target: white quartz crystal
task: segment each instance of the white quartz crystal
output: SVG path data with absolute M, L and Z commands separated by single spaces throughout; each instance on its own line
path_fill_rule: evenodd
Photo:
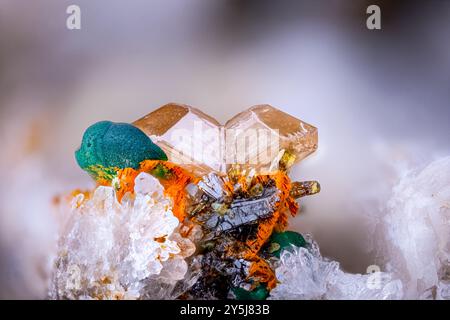
M 188 264 L 184 259 L 195 252 L 194 243 L 178 234 L 179 222 L 171 211 L 172 205 L 171 199 L 163 195 L 163 188 L 157 179 L 146 173 L 140 173 L 135 180 L 135 194 L 127 193 L 120 203 L 116 198 L 114 188 L 101 186 L 96 189 L 89 200 L 81 192 L 72 200 L 72 211 L 60 238 L 58 255 L 56 260 L 50 296 L 54 298 L 83 299 L 136 299 L 144 296 L 148 299 L 157 298 L 176 298 L 173 291 L 176 286 L 180 287 L 179 281 L 183 280 L 188 271 Z M 146 288 L 150 284 L 157 285 L 163 282 L 157 296 L 150 295 L 151 289 Z
M 275 270 L 279 284 L 271 291 L 269 299 L 401 299 L 403 294 L 402 284 L 400 280 L 394 280 L 391 275 L 383 272 L 377 272 L 364 275 L 347 273 L 341 270 L 338 262 L 331 261 L 321 256 L 317 245 L 312 239 L 308 238 L 309 246 L 306 248 L 294 248 L 292 251 L 284 250 Z

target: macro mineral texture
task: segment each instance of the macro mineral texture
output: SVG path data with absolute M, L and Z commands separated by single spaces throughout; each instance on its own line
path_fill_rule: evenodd
M 299 162 L 317 149 L 318 143 L 318 133 L 317 128 L 277 109 L 269 105 L 256 105 L 228 120 L 225 125 L 225 143 L 226 147 L 225 158 L 227 164 L 247 164 L 254 168 L 258 168 L 267 171 L 271 169 L 273 158 L 266 156 L 269 151 L 276 152 L 271 154 L 278 154 L 279 150 L 284 150 L 284 164 L 289 166 Z M 256 136 L 258 139 L 258 144 L 249 144 L 247 151 L 243 156 L 239 151 L 239 145 L 245 143 L 245 139 L 252 139 L 253 142 Z M 265 148 L 258 148 L 262 140 Z
M 55 264 L 54 276 L 51 291 L 51 298 L 60 299 L 134 299 L 145 298 L 152 299 L 175 298 L 195 282 L 195 272 L 189 269 L 186 259 L 195 252 L 195 246 L 191 240 L 180 235 L 180 222 L 173 214 L 171 200 L 164 195 L 162 186 L 157 179 L 146 173 L 141 173 L 135 178 L 134 195 L 127 193 L 119 203 L 113 187 L 100 186 L 91 193 L 78 193 L 73 199 L 71 204 L 72 210 L 71 215 L 65 225 L 59 244 L 58 257 Z
M 220 124 L 216 120 L 197 109 L 186 105 L 171 103 L 163 106 L 132 123 L 145 133 L 157 144 L 163 149 L 168 156 L 171 162 L 183 165 L 188 169 L 200 175 L 213 171 L 222 171 L 223 167 L 220 149 Z
M 383 272 L 377 272 L 364 275 L 347 273 L 341 270 L 338 262 L 329 260 L 321 256 L 318 245 L 309 237 L 305 237 L 308 244 L 306 247 L 295 247 L 290 251 L 285 250 L 281 254 L 280 260 L 276 262 L 276 266 L 275 271 L 279 284 L 271 291 L 269 299 L 298 299 L 303 300 L 308 299 L 351 300 L 370 300 L 401 299 L 403 296 L 403 286 L 401 281 L 397 279 L 391 274 Z
M 298 208 L 294 198 L 290 195 L 291 184 L 286 174 L 280 171 L 271 175 L 257 175 L 254 171 L 248 172 L 236 170 L 229 170 L 228 175 L 224 176 L 213 173 L 204 176 L 190 191 L 190 204 L 188 211 L 193 220 L 201 225 L 205 236 L 199 243 L 199 254 L 203 255 L 202 275 L 190 292 L 192 298 L 217 298 L 262 296 L 265 291 L 265 297 L 276 284 L 276 279 L 269 261 L 273 254 L 264 248 L 274 231 L 283 231 L 287 224 L 288 214 L 296 215 Z
M 277 170 L 279 164 L 288 167 L 300 161 L 315 151 L 318 145 L 318 135 L 317 128 L 269 105 L 260 105 L 254 106 L 230 119 L 223 125 L 213 118 L 190 106 L 170 103 L 152 112 L 133 123 L 145 133 L 166 152 L 170 161 L 182 165 L 200 175 L 213 171 L 225 173 L 234 165 L 239 165 L 265 172 Z M 277 157 L 283 162 L 274 161 Z
M 290 181 L 289 168 L 317 149 L 317 129 L 310 125 L 268 105 L 255 106 L 235 116 L 223 125 L 195 108 L 171 103 L 164 106 L 131 124 L 98 123 L 88 128 L 77 156 L 78 164 L 97 182 L 94 190 L 72 192 L 69 211 L 66 201 L 61 201 L 63 222 L 50 291 L 51 299 L 243 299 L 248 300 L 281 299 L 450 299 L 450 232 L 450 157 L 435 161 L 425 168 L 409 172 L 403 176 L 393 190 L 386 208 L 373 217 L 377 230 L 382 231 L 384 260 L 382 273 L 378 266 L 366 274 L 350 274 L 341 269 L 339 263 L 321 256 L 317 243 L 312 238 L 287 229 L 289 216 L 295 216 L 299 210 L 298 199 L 318 193 L 321 187 L 317 181 Z
M 450 299 L 450 182 L 450 157 L 445 157 L 430 163 L 426 168 L 411 170 L 405 173 L 393 190 L 391 197 L 387 205 L 387 209 L 379 222 L 384 228 L 383 230 L 386 238 L 387 258 L 392 268 L 398 272 L 399 276 L 405 284 L 406 298 L 411 299 Z
M 74 192 L 71 202 L 72 210 L 61 234 L 50 296 L 56 299 L 266 299 L 278 284 L 275 268 L 285 252 L 291 252 L 292 246 L 303 248 L 307 244 L 301 234 L 286 230 L 289 216 L 295 216 L 300 208 L 296 199 L 318 193 L 321 187 L 317 181 L 292 182 L 287 172 L 291 166 L 316 150 L 318 129 L 268 105 L 255 106 L 229 120 L 224 126 L 195 108 L 183 105 L 168 104 L 131 124 L 115 124 L 103 121 L 89 127 L 83 138 L 82 146 L 76 154 L 79 165 L 97 182 L 95 191 Z

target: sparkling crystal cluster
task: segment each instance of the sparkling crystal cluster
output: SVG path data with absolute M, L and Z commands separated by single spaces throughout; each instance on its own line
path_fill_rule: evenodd
M 157 179 L 146 173 L 141 173 L 135 178 L 134 194 L 127 193 L 119 203 L 114 187 L 100 186 L 91 194 L 78 193 L 72 200 L 72 209 L 71 216 L 65 227 L 65 232 L 60 240 L 59 250 L 53 282 L 52 297 L 60 299 L 134 299 L 143 297 L 152 298 L 175 298 L 173 292 L 176 285 L 180 286 L 179 282 L 184 281 L 189 266 L 185 259 L 191 256 L 195 250 L 194 240 L 180 235 L 180 223 L 171 210 L 171 199 L 164 195 L 162 186 Z M 156 284 L 166 287 L 164 294 L 151 295 L 145 287 Z
M 375 299 L 379 300 L 392 299 L 401 299 L 403 296 L 403 286 L 401 281 L 394 278 L 392 274 L 377 271 L 373 273 L 364 275 L 347 273 L 341 270 L 338 262 L 332 261 L 322 257 L 320 253 L 317 245 L 311 238 L 307 238 L 308 244 L 307 248 L 296 248 L 291 251 L 285 251 L 283 252 L 275 270 L 277 278 L 280 283 L 272 290 L 269 299 L 327 299 L 364 300 Z

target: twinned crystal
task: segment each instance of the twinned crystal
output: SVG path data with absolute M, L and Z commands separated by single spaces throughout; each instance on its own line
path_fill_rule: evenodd
M 132 123 L 143 131 L 165 151 L 170 161 L 183 165 L 197 173 L 203 174 L 213 171 L 224 173 L 237 164 L 265 172 L 277 170 L 279 164 L 286 167 L 298 162 L 315 151 L 318 144 L 318 137 L 317 128 L 279 110 L 269 105 L 260 105 L 252 107 L 229 120 L 223 125 L 213 118 L 190 106 L 171 103 L 160 108 Z

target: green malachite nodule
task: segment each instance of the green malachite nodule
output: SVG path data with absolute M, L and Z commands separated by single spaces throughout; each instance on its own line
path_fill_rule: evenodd
M 250 291 L 248 291 L 242 288 L 233 288 L 232 290 L 237 300 L 265 300 L 269 294 L 269 292 L 264 284 L 259 284 L 254 290 Z
M 167 160 L 167 157 L 161 148 L 154 144 L 148 136 L 138 128 L 128 123 L 116 123 L 109 121 L 101 121 L 92 125 L 85 131 L 80 148 L 75 153 L 76 160 L 80 167 L 95 178 L 102 177 L 107 179 L 113 176 L 116 169 L 131 168 L 137 169 L 141 161 L 148 160 Z
M 283 232 L 274 232 L 271 236 L 269 243 L 269 252 L 278 258 L 280 258 L 281 252 L 284 250 L 291 250 L 292 246 L 299 247 L 305 247 L 307 243 L 303 236 L 299 233 L 292 231 L 285 231 Z

